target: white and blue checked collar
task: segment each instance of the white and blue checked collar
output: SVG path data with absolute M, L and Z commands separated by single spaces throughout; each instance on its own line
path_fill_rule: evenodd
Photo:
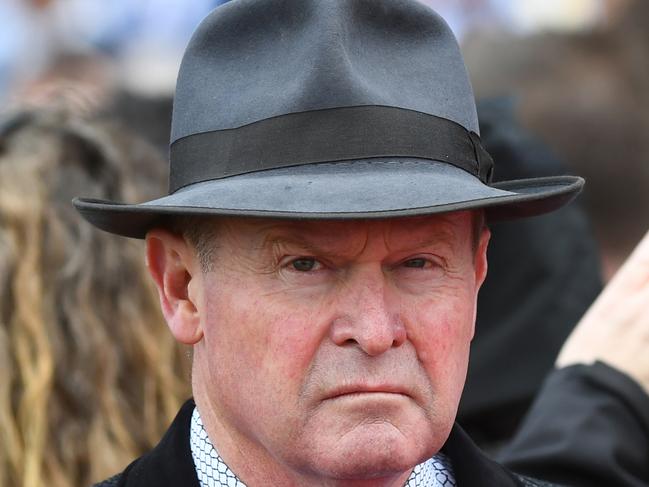
M 204 428 L 198 409 L 194 408 L 191 420 L 190 441 L 191 451 L 200 487 L 247 487 L 244 483 L 229 469 L 212 444 Z M 451 461 L 443 453 L 438 453 L 434 457 L 415 467 L 404 487 L 456 487 Z

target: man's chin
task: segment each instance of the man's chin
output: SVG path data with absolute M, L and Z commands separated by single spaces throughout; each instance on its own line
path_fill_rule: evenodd
M 301 465 L 294 464 L 300 471 L 310 470 L 335 479 L 367 479 L 398 476 L 409 472 L 418 464 L 436 454 L 445 442 L 453 424 L 438 417 L 430 417 L 418 403 L 407 395 L 389 394 L 370 394 L 366 395 L 353 395 L 322 401 L 300 428 L 300 435 L 292 445 L 292 453 L 299 452 L 292 459 Z
M 434 445 L 424 445 L 420 436 L 406 436 L 392 423 L 378 420 L 361 424 L 339 437 L 330 437 L 330 441 L 321 441 L 309 448 L 317 457 L 310 459 L 314 468 L 332 479 L 347 480 L 371 479 L 393 477 L 408 474 L 415 466 L 436 453 Z

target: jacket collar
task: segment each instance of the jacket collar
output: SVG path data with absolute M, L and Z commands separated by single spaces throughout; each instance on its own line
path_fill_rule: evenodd
M 458 486 L 465 487 L 479 487 L 492 486 L 505 487 L 521 485 L 515 476 L 501 465 L 487 457 L 456 422 L 442 450 L 450 459 L 453 466 L 456 481 Z
M 200 487 L 191 454 L 190 443 L 190 428 L 191 416 L 196 404 L 191 398 L 181 408 L 168 430 L 155 448 L 137 460 L 130 464 L 124 472 L 119 487 L 175 487 L 179 486 L 190 487 Z

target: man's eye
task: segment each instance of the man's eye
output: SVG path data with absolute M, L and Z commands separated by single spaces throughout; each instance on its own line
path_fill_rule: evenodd
M 421 258 L 416 258 L 414 259 L 410 259 L 404 262 L 403 266 L 410 268 L 418 268 L 422 269 L 426 267 L 428 263 L 427 259 Z
M 318 262 L 313 258 L 299 258 L 292 261 L 291 264 L 294 270 L 301 272 L 308 272 L 314 270 L 318 267 Z

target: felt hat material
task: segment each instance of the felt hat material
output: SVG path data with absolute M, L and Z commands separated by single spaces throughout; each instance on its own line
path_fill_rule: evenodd
M 198 27 L 187 48 L 180 69 L 174 102 L 170 155 L 170 194 L 138 205 L 78 198 L 73 203 L 87 220 L 105 231 L 140 238 L 170 215 L 209 214 L 293 218 L 351 219 L 413 216 L 484 207 L 490 219 L 517 218 L 549 212 L 570 201 L 583 188 L 582 178 L 565 176 L 490 184 L 495 164 L 481 144 L 474 97 L 456 39 L 442 18 L 416 0 L 234 0 L 214 10 Z

